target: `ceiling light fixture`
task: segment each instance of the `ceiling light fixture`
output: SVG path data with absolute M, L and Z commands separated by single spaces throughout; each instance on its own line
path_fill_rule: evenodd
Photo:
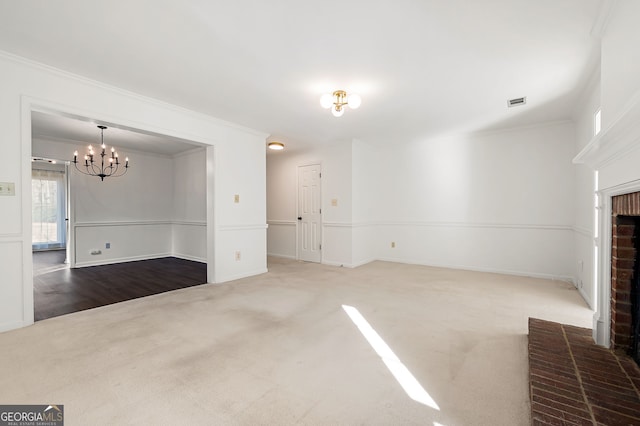
M 274 150 L 283 150 L 284 148 L 284 144 L 280 142 L 275 142 L 269 142 L 268 144 L 268 148 Z
M 74 151 L 74 157 L 73 162 L 77 170 L 86 175 L 100 177 L 103 182 L 105 177 L 118 177 L 124 175 L 128 168 L 129 159 L 126 157 L 124 168 L 122 168 L 116 151 L 114 147 L 111 148 L 110 153 L 105 166 L 105 157 L 107 157 L 107 148 L 104 142 L 103 132 L 108 127 L 99 125 L 98 127 L 101 131 L 101 141 L 100 164 L 94 161 L 94 151 L 92 145 L 88 145 L 88 153 L 84 157 L 84 166 L 78 166 L 78 151 Z
M 329 93 L 322 95 L 320 100 L 321 106 L 326 109 L 332 108 L 331 109 L 332 114 L 336 117 L 342 116 L 344 112 L 344 106 L 347 105 L 351 108 L 354 109 L 358 108 L 361 104 L 361 97 L 358 95 L 353 93 L 348 95 L 344 90 L 337 90 L 330 94 Z

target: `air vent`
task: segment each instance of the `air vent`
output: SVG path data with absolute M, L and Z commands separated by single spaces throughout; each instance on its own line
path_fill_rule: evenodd
M 508 100 L 507 103 L 509 108 L 526 104 L 526 97 L 519 97 L 521 98 L 516 98 Z

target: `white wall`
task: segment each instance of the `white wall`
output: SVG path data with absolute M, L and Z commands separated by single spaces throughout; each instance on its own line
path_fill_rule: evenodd
M 206 242 L 206 154 L 204 148 L 198 148 L 173 157 L 173 203 L 172 226 L 172 252 L 174 256 L 190 260 L 206 261 L 207 248 Z
M 576 286 L 589 305 L 594 309 L 595 295 L 594 261 L 595 213 L 595 174 L 592 168 L 584 164 L 575 164 L 575 213 L 574 231 L 575 245 L 574 252 L 575 282 Z M 586 88 L 579 101 L 574 116 L 576 131 L 576 140 L 575 151 L 577 155 L 594 137 L 595 112 L 601 107 L 600 90 L 600 73 L 598 68 L 592 78 L 590 83 Z
M 353 140 L 352 145 L 352 219 L 353 223 L 352 234 L 352 265 L 357 266 L 367 263 L 378 258 L 379 246 L 378 224 L 382 221 L 382 205 L 384 201 L 380 193 L 383 181 L 387 178 L 382 157 L 382 151 L 378 148 L 359 140 Z
M 353 267 L 374 259 L 566 279 L 573 279 L 573 213 L 574 174 L 571 163 L 574 153 L 575 134 L 572 123 L 565 122 L 477 135 L 412 143 L 391 143 L 385 147 L 373 147 L 357 140 L 343 146 L 350 147 L 350 152 L 325 150 L 307 154 L 269 155 L 268 162 L 269 223 L 296 215 L 290 201 L 288 211 L 281 210 L 282 204 L 275 200 L 295 199 L 295 166 L 315 156 L 327 164 L 339 165 L 340 173 L 329 173 L 323 165 L 323 201 L 327 214 L 340 219 L 322 218 L 330 224 L 324 228 L 324 242 L 327 247 L 341 247 L 324 257 L 322 262 Z M 270 224 L 269 254 L 272 246 L 290 255 L 295 249 L 295 238 L 273 229 Z M 337 190 L 351 197 L 351 207 L 338 210 L 342 205 Z M 332 198 L 338 198 L 338 209 L 329 205 Z
M 124 177 L 116 178 L 108 178 L 104 182 L 97 178 L 83 175 L 72 166 L 70 168 L 71 224 L 73 228 L 72 237 L 74 241 L 72 257 L 76 267 L 89 266 L 153 258 L 171 255 L 171 215 L 174 202 L 173 179 L 173 161 L 168 157 L 146 153 L 132 153 L 124 151 L 120 154 L 131 157 L 131 166 Z M 70 160 L 74 151 L 84 152 L 85 145 L 78 143 L 65 143 L 57 141 L 34 139 L 32 145 L 32 155 L 63 160 Z M 101 251 L 99 255 L 91 255 L 95 251 Z M 110 249 L 106 248 L 106 243 L 110 243 Z
M 602 96 L 603 128 L 609 127 L 623 113 L 625 109 L 640 90 L 640 48 L 640 30 L 638 30 L 638 18 L 640 14 L 640 2 L 633 0 L 618 0 L 613 8 L 602 39 L 601 69 L 602 83 Z
M 211 282 L 221 282 L 266 271 L 265 152 L 266 135 L 203 115 L 42 65 L 5 53 L 0 53 L 0 137 L 2 147 L 0 162 L 0 181 L 16 183 L 16 195 L 0 197 L 0 265 L 3 275 L 0 285 L 0 331 L 31 324 L 33 320 L 33 286 L 31 252 L 31 184 L 31 111 L 56 112 L 78 117 L 86 117 L 105 122 L 176 137 L 211 146 L 207 150 L 207 245 L 208 277 Z M 234 261 L 234 252 L 237 248 L 236 241 L 242 241 L 244 253 L 241 262 Z M 232 194 L 243 193 L 244 203 L 234 204 Z M 155 212 L 155 218 L 161 219 L 160 214 Z M 155 206 L 156 200 L 148 200 Z
M 535 276 L 570 279 L 572 275 L 573 174 L 570 161 L 573 155 L 574 134 L 572 123 L 552 123 L 538 126 L 410 144 L 390 146 L 383 154 L 384 163 L 381 167 L 386 176 L 381 194 L 384 203 L 381 207 L 385 220 L 379 229 L 382 239 L 379 257 L 386 260 Z M 396 242 L 396 248 L 391 248 L 391 242 Z
M 322 206 L 322 262 L 327 264 L 351 266 L 352 262 L 352 199 L 351 170 L 352 148 L 350 142 L 340 142 L 330 145 L 318 147 L 303 153 L 290 153 L 286 151 L 270 153 L 267 158 L 267 214 L 269 227 L 268 232 L 268 253 L 271 255 L 296 258 L 297 194 L 297 174 L 299 165 L 321 164 L 322 170 L 321 188 Z M 335 198 L 336 206 L 330 204 Z

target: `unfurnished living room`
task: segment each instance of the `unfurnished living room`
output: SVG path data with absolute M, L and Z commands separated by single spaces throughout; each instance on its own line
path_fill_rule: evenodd
M 432 426 L 489 425 L 640 425 L 640 263 L 636 258 L 640 219 L 640 2 L 629 0 L 484 0 L 249 2 L 138 0 L 126 2 L 0 0 L 0 424 L 95 425 L 135 424 L 244 425 L 418 424 Z

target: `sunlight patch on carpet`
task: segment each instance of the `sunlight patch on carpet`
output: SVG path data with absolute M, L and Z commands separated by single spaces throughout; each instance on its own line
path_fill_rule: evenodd
M 384 363 L 411 399 L 437 410 L 440 410 L 436 403 L 407 368 L 400 360 L 386 343 L 371 326 L 355 307 L 346 305 L 342 305 L 343 309 L 358 328 L 362 334 L 376 352 L 382 359 Z

